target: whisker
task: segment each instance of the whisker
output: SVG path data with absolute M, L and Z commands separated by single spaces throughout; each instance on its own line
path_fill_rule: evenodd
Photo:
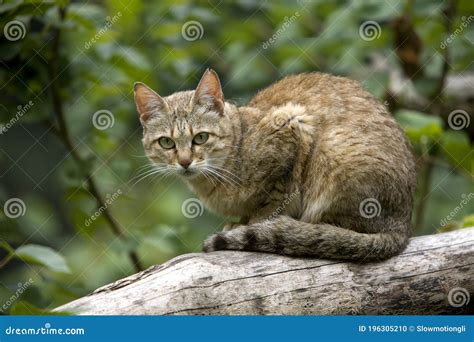
M 233 179 L 229 176 L 221 173 L 220 170 L 212 168 L 213 167 L 207 167 L 208 171 L 209 171 L 219 177 L 224 181 L 224 180 L 228 182 L 229 184 L 230 185 L 235 186 L 239 186 L 240 184 L 238 183 Z
M 155 167 L 157 165 L 153 164 L 146 164 L 148 165 L 144 165 L 137 168 L 136 172 L 142 171 L 146 169 Z
M 235 179 L 236 180 L 240 182 L 242 181 L 239 177 L 232 172 L 224 168 L 217 166 L 213 165 L 209 167 L 211 167 L 222 172 L 226 172 L 229 176 L 230 177 L 234 177 Z
M 137 168 L 136 172 L 139 172 L 145 170 L 143 169 L 158 167 L 167 167 L 168 165 L 164 163 L 149 163 L 144 165 L 143 165 Z
M 166 173 L 167 169 L 152 169 L 154 170 L 149 170 L 136 177 L 133 178 L 129 181 L 131 182 L 137 178 L 140 177 L 132 186 L 132 187 L 136 185 L 136 184 L 150 176 L 157 174 L 164 173 Z
M 143 169 L 145 170 L 139 170 L 136 175 L 131 178 L 131 180 L 138 178 L 150 172 L 159 171 L 165 170 L 167 168 L 163 167 L 158 167 L 154 166 L 153 168 Z
M 160 171 L 154 170 L 154 171 L 147 174 L 141 177 L 130 186 L 133 187 L 140 182 L 150 176 L 154 174 L 160 173 Z M 130 180 L 133 181 L 133 180 L 134 179 Z
M 208 169 L 206 168 L 207 173 L 208 171 L 209 176 L 214 178 L 216 181 L 227 189 L 226 183 L 221 179 L 220 174 L 217 173 L 213 170 Z
M 199 170 L 200 172 L 206 179 L 207 180 L 215 187 L 216 185 L 216 183 L 215 183 L 213 178 L 209 175 L 207 174 L 207 170 L 205 169 L 201 169 Z
M 165 179 L 171 175 L 175 174 L 174 173 L 174 169 L 172 168 L 168 170 L 163 173 L 163 174 L 158 176 L 157 181 L 164 179 Z

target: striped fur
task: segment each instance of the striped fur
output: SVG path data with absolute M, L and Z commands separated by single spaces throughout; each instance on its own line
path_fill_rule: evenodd
M 146 153 L 153 161 L 174 165 L 180 153 L 188 153 L 196 164 L 196 172 L 191 176 L 183 176 L 184 180 L 210 210 L 223 215 L 240 217 L 239 223 L 228 225 L 224 231 L 210 236 L 204 243 L 204 250 L 208 252 L 218 250 L 251 250 L 289 255 L 365 261 L 383 259 L 397 254 L 405 247 L 411 232 L 410 222 L 415 184 L 415 166 L 408 142 L 401 129 L 383 105 L 354 81 L 321 73 L 312 73 L 289 76 L 261 91 L 245 106 L 239 107 L 224 101 L 218 77 L 213 71 L 206 71 L 196 91 L 177 93 L 165 98 L 144 93 L 146 89 L 136 89 L 137 106 L 146 132 L 143 141 Z M 159 135 L 171 136 L 177 142 L 175 151 L 164 151 L 154 142 Z M 209 142 L 200 146 L 191 144 L 192 135 L 200 131 L 210 132 Z M 220 175 L 205 175 L 199 165 L 209 165 L 220 171 Z

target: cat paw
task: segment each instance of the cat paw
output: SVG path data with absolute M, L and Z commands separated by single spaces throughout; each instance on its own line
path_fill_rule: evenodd
M 218 233 L 210 236 L 204 241 L 203 246 L 203 251 L 206 252 L 210 252 L 219 250 L 223 250 L 227 249 L 227 241 L 223 233 Z
M 278 129 L 285 127 L 292 129 L 296 129 L 301 118 L 305 116 L 306 108 L 298 104 L 294 104 L 290 102 L 283 106 L 277 108 L 268 116 L 271 121 L 273 125 L 273 128 Z
M 291 118 L 286 112 L 275 112 L 262 119 L 262 123 L 265 128 L 272 130 L 278 130 L 282 128 L 287 125 Z

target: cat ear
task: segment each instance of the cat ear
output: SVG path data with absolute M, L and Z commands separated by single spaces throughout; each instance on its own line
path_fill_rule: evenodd
M 134 96 L 137 109 L 141 121 L 145 122 L 154 114 L 162 112 L 169 112 L 169 107 L 165 100 L 159 95 L 143 83 L 139 82 L 135 82 L 134 87 Z
M 220 112 L 223 112 L 224 106 L 224 98 L 219 78 L 216 72 L 211 69 L 207 69 L 204 73 L 195 91 L 194 98 L 194 104 L 203 105 L 210 105 L 216 109 Z

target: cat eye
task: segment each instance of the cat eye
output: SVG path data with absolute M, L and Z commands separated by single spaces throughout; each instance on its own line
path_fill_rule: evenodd
M 175 143 L 171 138 L 167 137 L 162 137 L 158 139 L 158 141 L 161 147 L 165 149 L 171 149 L 175 147 Z
M 209 134 L 205 132 L 201 132 L 201 133 L 196 134 L 193 139 L 193 143 L 197 145 L 199 145 L 203 144 L 208 140 L 209 136 Z

